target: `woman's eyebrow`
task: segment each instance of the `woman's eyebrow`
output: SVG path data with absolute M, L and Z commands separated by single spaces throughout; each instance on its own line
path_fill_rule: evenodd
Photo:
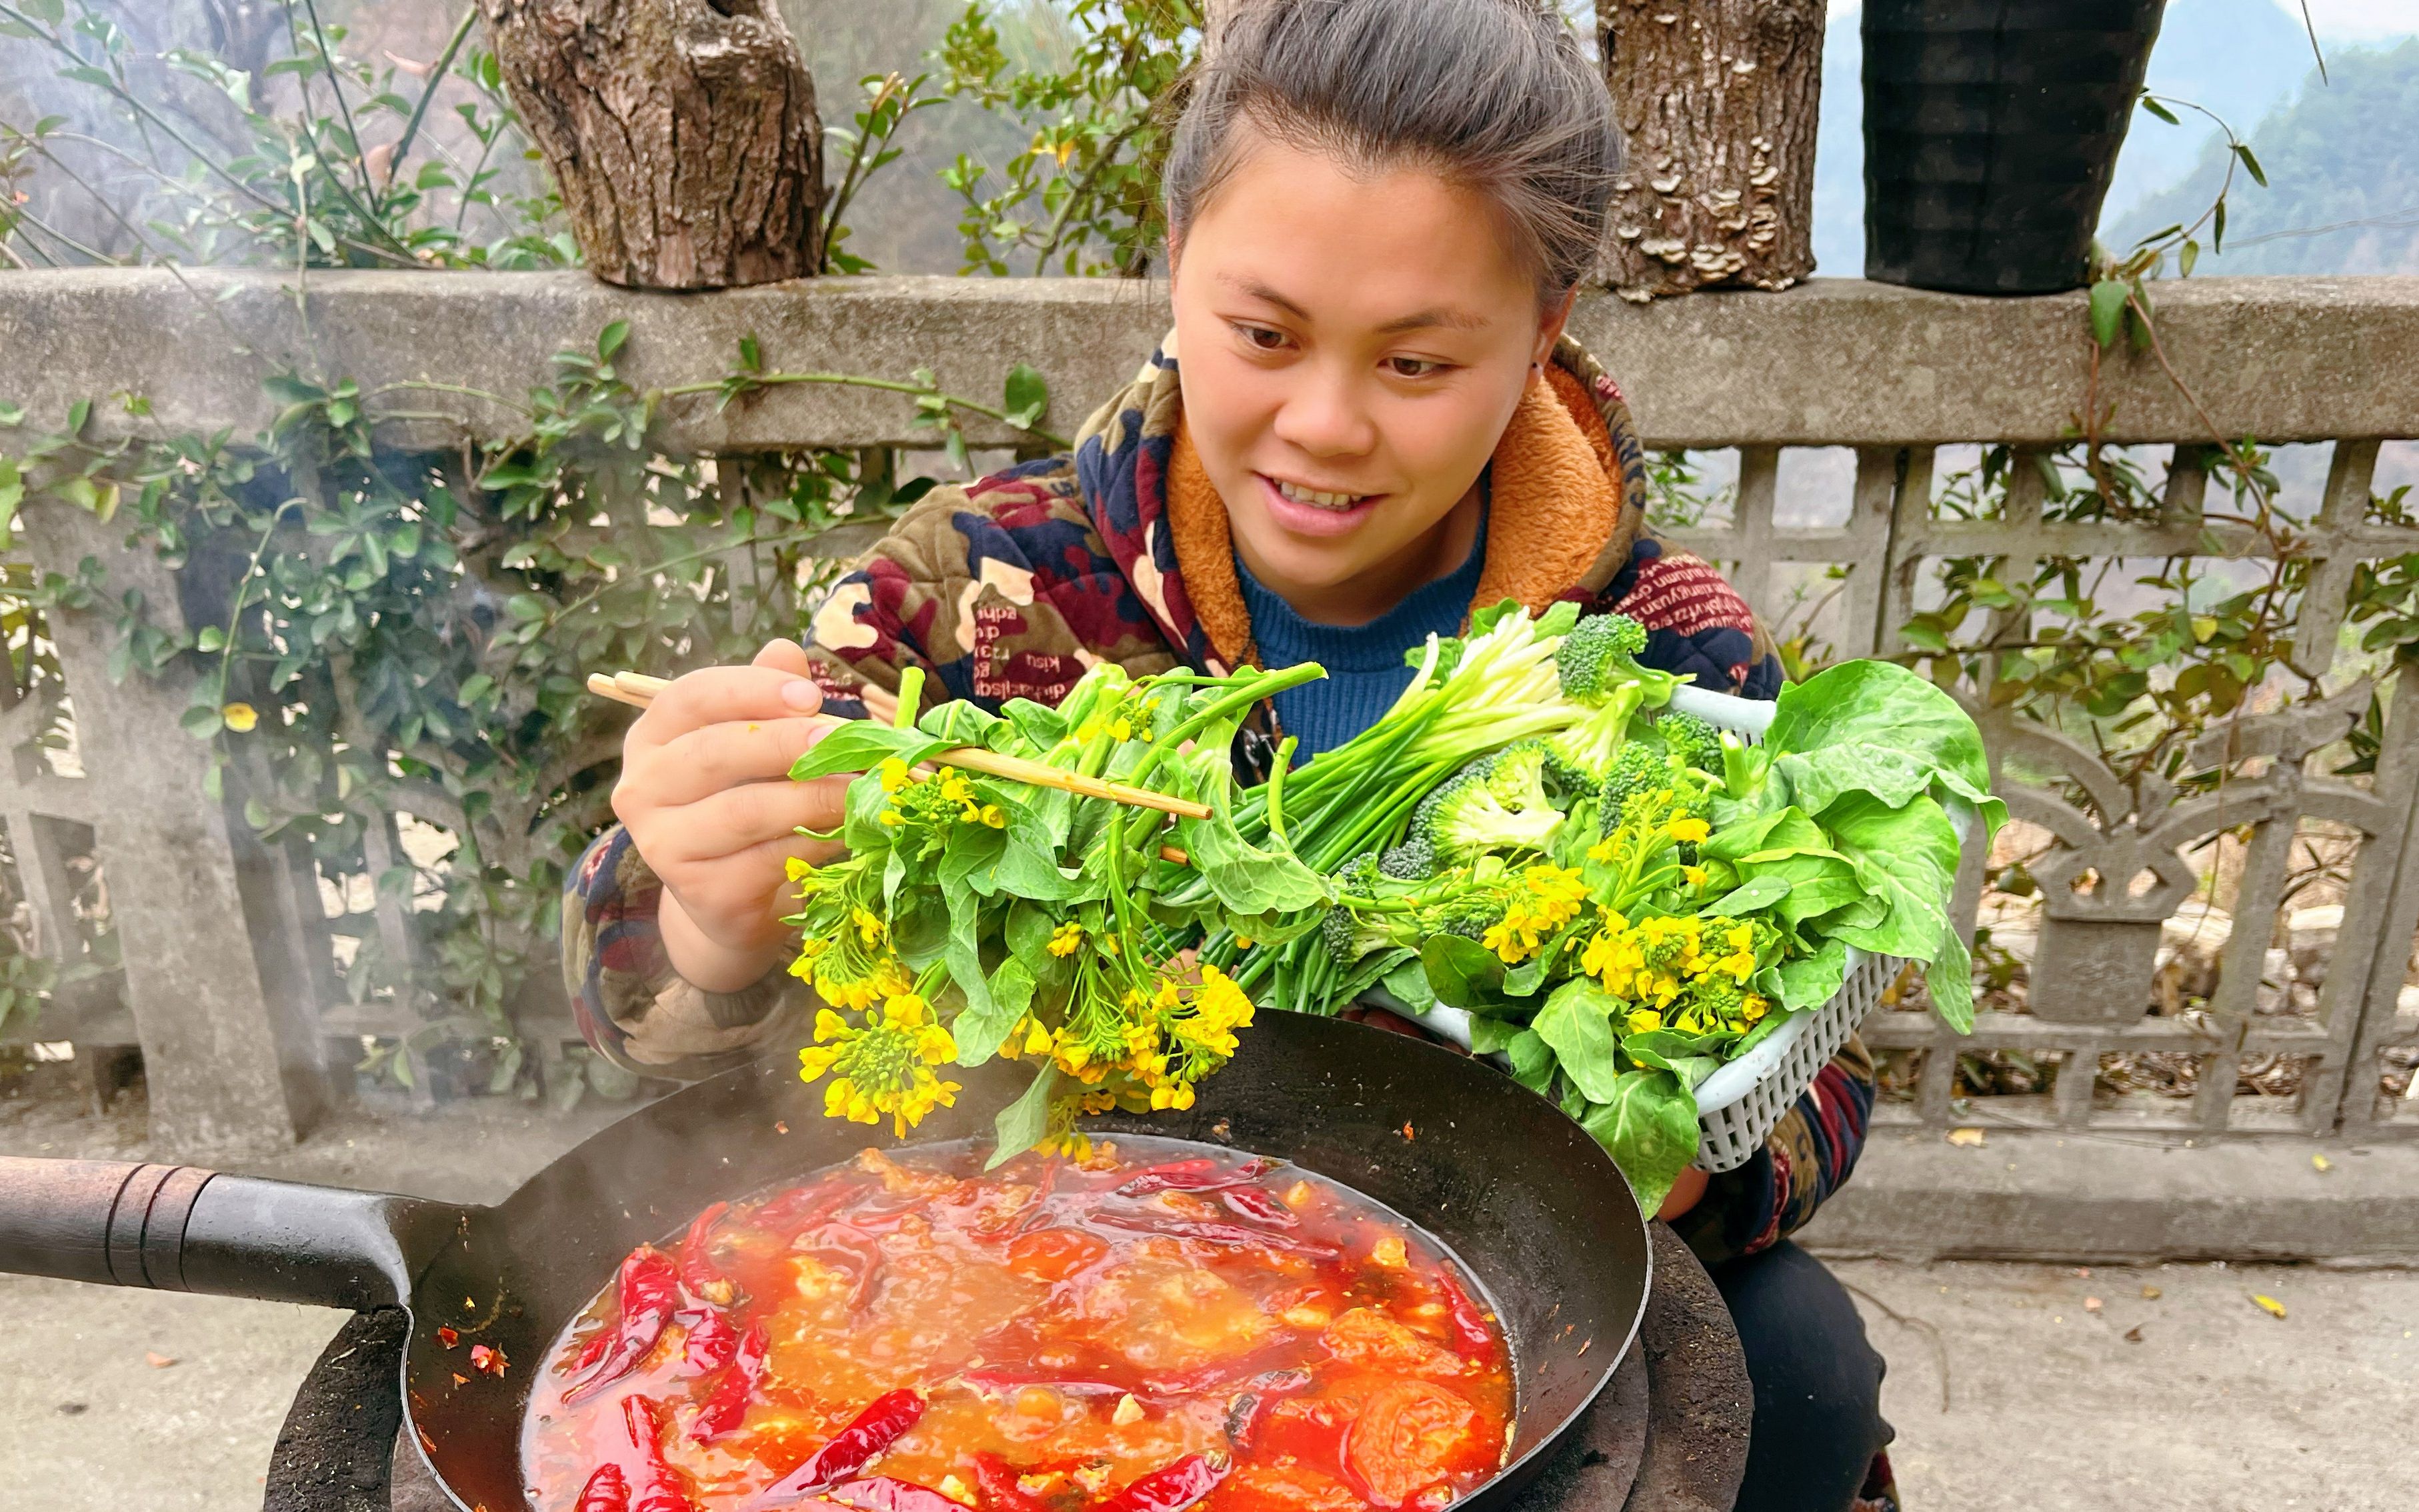
M 1390 320 L 1376 328 L 1379 334 L 1394 334 L 1423 329 L 1483 330 L 1490 323 L 1482 316 L 1455 307 L 1441 306 L 1419 311 Z M 1305 322 L 1312 318 L 1306 310 L 1264 282 L 1230 273 L 1219 275 L 1222 281 L 1246 296 L 1271 304 Z
M 1412 313 L 1387 322 L 1376 328 L 1380 334 L 1394 334 L 1421 329 L 1441 328 L 1458 330 L 1483 330 L 1489 324 L 1483 316 L 1453 307 L 1438 307 Z
M 1307 321 L 1311 318 L 1307 311 L 1263 281 L 1230 272 L 1221 272 L 1219 280 L 1245 296 L 1273 305 L 1299 319 Z

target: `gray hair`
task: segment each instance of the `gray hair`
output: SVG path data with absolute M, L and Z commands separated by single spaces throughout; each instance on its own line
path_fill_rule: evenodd
M 1407 166 L 1425 167 L 1491 198 L 1502 212 L 1515 247 L 1537 280 L 1542 302 L 1557 301 L 1588 274 L 1597 255 L 1620 163 L 1620 136 L 1609 94 L 1551 0 L 1235 0 L 1209 40 L 1170 140 L 1162 177 L 1167 224 L 1179 239 L 1205 209 L 1244 156 L 1236 127 L 1246 122 L 1288 146 L 1328 153 L 1359 176 Z

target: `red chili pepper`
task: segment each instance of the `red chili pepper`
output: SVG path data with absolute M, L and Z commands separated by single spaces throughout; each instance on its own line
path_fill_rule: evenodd
M 824 1230 L 804 1251 L 818 1257 L 832 1257 L 846 1262 L 845 1267 L 853 1271 L 853 1283 L 849 1305 L 852 1310 L 862 1307 L 868 1302 L 884 1259 L 877 1241 L 850 1225 L 824 1225 Z
M 1193 1158 L 1148 1167 L 1115 1188 L 1115 1195 L 1122 1196 L 1142 1196 L 1170 1190 L 1194 1191 L 1230 1179 L 1217 1171 L 1216 1163 L 1207 1158 Z
M 686 1324 L 681 1374 L 694 1376 L 708 1375 L 731 1363 L 741 1338 L 724 1313 L 717 1309 L 681 1314 L 676 1320 Z
M 582 1488 L 576 1504 L 576 1512 L 629 1512 L 629 1487 L 622 1469 L 612 1462 L 599 1465 Z
M 1274 1166 L 1272 1162 L 1256 1158 L 1231 1171 L 1220 1172 L 1216 1162 L 1207 1158 L 1194 1158 L 1145 1168 L 1113 1190 L 1117 1196 L 1139 1197 L 1167 1191 L 1205 1192 L 1220 1190 L 1256 1180 Z
M 698 1512 L 665 1458 L 660 1442 L 661 1424 L 657 1403 L 643 1395 L 635 1395 L 624 1399 L 625 1427 L 641 1458 L 641 1473 L 629 1504 L 629 1512 Z
M 621 1317 L 610 1346 L 594 1361 L 587 1375 L 564 1395 L 565 1403 L 574 1403 L 634 1370 L 658 1342 L 678 1305 L 677 1279 L 672 1260 L 652 1246 L 643 1246 L 627 1257 L 620 1272 L 619 1295 Z
M 1018 1472 L 995 1452 L 980 1451 L 974 1456 L 974 1464 L 982 1500 L 989 1512 L 1051 1512 L 1046 1504 L 1021 1489 Z
M 737 1345 L 735 1355 L 691 1425 L 690 1437 L 701 1444 L 741 1426 L 750 1400 L 765 1377 L 770 1339 L 763 1321 L 753 1324 Z
M 508 1362 L 502 1350 L 482 1344 L 473 1346 L 470 1350 L 470 1363 L 475 1370 L 493 1375 L 501 1379 L 505 1373 Z
M 698 1214 L 688 1228 L 680 1249 L 677 1266 L 680 1280 L 692 1294 L 720 1305 L 729 1305 L 732 1294 L 731 1284 L 713 1264 L 708 1244 L 709 1232 L 716 1222 L 731 1210 L 728 1202 L 716 1202 Z
M 1313 1380 L 1308 1371 L 1298 1369 L 1269 1371 L 1251 1379 L 1246 1389 L 1231 1399 L 1224 1428 L 1237 1452 L 1249 1451 L 1271 1405 L 1280 1396 L 1300 1391 Z
M 578 1375 L 595 1365 L 603 1356 L 612 1340 L 615 1331 L 611 1329 L 600 1329 L 588 1339 L 569 1368 L 570 1374 Z
M 1482 1310 L 1449 1273 L 1440 1273 L 1440 1283 L 1445 1294 L 1452 1330 L 1462 1352 L 1467 1355 L 1482 1355 L 1491 1352 L 1494 1346 L 1494 1335 L 1487 1327 Z
M 1099 1505 L 1098 1512 L 1179 1512 L 1202 1499 L 1225 1478 L 1228 1468 L 1225 1462 L 1214 1462 L 1201 1454 L 1191 1454 L 1134 1480 Z
M 763 1493 L 758 1504 L 792 1501 L 818 1493 L 849 1477 L 902 1436 L 924 1414 L 926 1399 L 913 1389 L 900 1389 L 879 1396 L 810 1458 Z
M 436 1331 L 436 1335 L 441 1346 L 448 1349 L 457 1347 L 459 1340 L 458 1331 L 450 1326 L 440 1325 Z
M 1181 1219 L 1135 1216 L 1100 1216 L 1092 1220 L 1095 1224 L 1132 1231 L 1225 1245 L 1255 1246 L 1322 1259 L 1333 1259 L 1341 1253 L 1334 1246 L 1316 1242 L 1290 1239 L 1263 1230 L 1226 1224 Z
M 754 1227 L 787 1238 L 812 1227 L 852 1202 L 867 1196 L 870 1189 L 860 1182 L 843 1182 L 829 1186 L 817 1186 L 783 1194 L 754 1211 L 747 1221 Z
M 1118 1396 L 1143 1389 L 1106 1381 L 1071 1379 L 1037 1366 L 1025 1369 L 976 1368 L 963 1371 L 959 1378 L 963 1383 L 978 1390 L 1002 1391 L 1033 1385 L 1044 1385 L 1060 1394 L 1074 1396 Z
M 1268 1398 L 1259 1393 L 1245 1392 L 1238 1395 L 1230 1401 L 1224 1427 L 1229 1441 L 1238 1453 L 1249 1452 L 1269 1404 Z
M 1222 1202 L 1239 1215 L 1261 1221 L 1281 1228 L 1297 1227 L 1300 1221 L 1297 1215 L 1273 1195 L 1257 1186 L 1239 1186 L 1222 1191 Z
M 930 1488 L 916 1483 L 887 1476 L 876 1475 L 845 1482 L 823 1493 L 826 1500 L 865 1512 L 965 1512 L 963 1505 Z

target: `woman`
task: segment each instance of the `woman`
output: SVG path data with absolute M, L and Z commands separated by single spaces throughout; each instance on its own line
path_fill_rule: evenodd
M 816 735 L 809 715 L 890 716 L 904 668 L 924 667 L 939 698 L 1056 700 L 1093 661 L 1114 659 L 1133 672 L 1320 661 L 1331 676 L 1278 696 L 1260 719 L 1259 758 L 1281 730 L 1312 757 L 1368 725 L 1408 684 L 1403 650 L 1507 596 L 1537 609 L 1561 597 L 1633 615 L 1652 632 L 1646 659 L 1716 688 L 1771 698 L 1780 671 L 1748 609 L 1710 567 L 1643 536 L 1641 454 L 1619 389 L 1562 331 L 1603 231 L 1619 150 L 1608 98 L 1556 12 L 1531 0 L 1254 0 L 1222 29 L 1176 128 L 1164 177 L 1174 331 L 1132 384 L 1083 426 L 1075 452 L 927 495 L 815 613 L 805 644 L 777 640 L 747 666 L 683 676 L 631 728 L 610 831 L 581 860 L 565 901 L 566 969 L 584 1026 L 599 1052 L 653 1075 L 700 1075 L 798 1038 L 802 990 L 780 969 L 795 945 L 778 924 L 785 861 L 832 854 L 795 831 L 837 826 L 844 782 L 787 783 L 787 765 Z M 1872 1092 L 1868 1060 L 1852 1045 L 1748 1165 L 1710 1180 L 1692 1171 L 1662 1209 L 1712 1267 L 1737 1319 L 1757 1396 L 1744 1508 L 1840 1509 L 1889 1498 L 1875 1357 L 1843 1291 L 1820 1265 L 1783 1241 L 1853 1165 Z

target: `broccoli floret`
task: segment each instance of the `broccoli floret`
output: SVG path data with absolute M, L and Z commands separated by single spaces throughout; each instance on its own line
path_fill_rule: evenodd
M 1353 921 L 1348 910 L 1339 906 L 1329 908 L 1321 919 L 1320 935 L 1322 944 L 1332 957 L 1340 963 L 1348 964 L 1352 958 L 1349 953 Z
M 1479 940 L 1502 918 L 1502 909 L 1486 893 L 1459 897 L 1424 912 L 1421 917 L 1423 925 L 1433 933 L 1453 934 L 1473 940 Z
M 1567 810 L 1579 798 L 1594 795 L 1599 781 L 1595 769 L 1590 764 L 1575 761 L 1551 739 L 1536 743 L 1541 748 L 1545 787 L 1560 807 Z
M 1387 916 L 1364 918 L 1345 906 L 1338 905 L 1329 909 L 1320 921 L 1320 944 L 1338 964 L 1348 966 L 1372 953 L 1391 947 L 1397 942 L 1384 921 Z
M 1347 890 L 1365 896 L 1375 893 L 1381 873 L 1379 854 L 1373 850 L 1361 853 L 1336 871 L 1335 878 Z
M 1434 847 L 1425 835 L 1414 833 L 1398 845 L 1387 850 L 1379 860 L 1377 869 L 1381 876 L 1397 881 L 1411 882 L 1424 881 L 1433 876 L 1437 870 L 1437 859 Z
M 1634 742 L 1621 748 L 1599 791 L 1600 834 L 1609 836 L 1621 821 L 1625 806 L 1637 794 L 1654 792 L 1669 784 L 1672 775 L 1668 756 L 1648 742 Z
M 1540 745 L 1531 741 L 1474 763 L 1431 793 L 1413 813 L 1412 833 L 1426 840 L 1438 858 L 1450 861 L 1495 848 L 1543 848 L 1564 818 L 1543 788 L 1544 754 Z
M 1704 719 L 1683 712 L 1670 712 L 1656 720 L 1655 729 L 1669 748 L 1687 765 L 1709 774 L 1719 774 L 1723 769 L 1720 733 Z
M 1557 677 L 1564 695 L 1574 702 L 1592 706 L 1601 703 L 1623 684 L 1635 678 L 1634 657 L 1645 649 L 1647 638 L 1643 627 L 1632 618 L 1615 612 L 1583 618 L 1564 639 L 1556 656 Z
M 1547 738 L 1556 764 L 1563 770 L 1580 775 L 1583 788 L 1592 790 L 1609 769 L 1626 739 L 1632 709 L 1623 700 L 1592 711 L 1585 719 Z

